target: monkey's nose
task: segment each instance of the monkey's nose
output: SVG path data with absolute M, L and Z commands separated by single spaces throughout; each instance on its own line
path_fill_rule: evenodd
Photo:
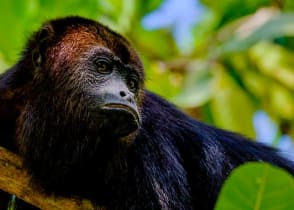
M 120 95 L 121 97 L 125 97 L 127 95 L 125 91 L 120 91 Z
M 131 103 L 134 103 L 134 99 L 132 94 L 130 92 L 122 90 L 123 91 L 119 91 L 121 92 L 119 93 L 121 97 Z

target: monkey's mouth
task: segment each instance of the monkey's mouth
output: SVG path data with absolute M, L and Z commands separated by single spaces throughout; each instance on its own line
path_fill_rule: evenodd
M 140 123 L 140 118 L 137 110 L 134 110 L 136 109 L 132 107 L 124 104 L 114 103 L 108 103 L 110 104 L 106 104 L 101 108 L 111 110 L 125 111 L 131 113 L 134 117 L 137 122 Z
M 139 114 L 136 108 L 129 106 L 125 104 L 115 103 L 110 103 L 106 104 L 101 107 L 103 112 L 106 114 L 106 117 L 109 121 L 111 127 L 113 127 L 113 132 L 119 134 L 117 135 L 121 136 L 127 135 L 134 131 L 138 129 L 141 122 L 141 120 L 139 116 Z

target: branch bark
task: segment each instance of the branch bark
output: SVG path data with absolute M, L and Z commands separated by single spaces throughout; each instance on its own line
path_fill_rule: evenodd
M 30 183 L 30 177 L 22 166 L 22 161 L 20 157 L 0 146 L 0 189 L 10 194 L 12 194 L 28 203 L 41 209 L 48 210 L 54 209 L 59 210 L 71 209 L 72 210 L 81 210 L 79 209 L 88 210 L 103 210 L 106 208 L 100 207 L 95 207 L 89 200 L 78 198 L 67 198 L 56 196 L 50 196 L 32 187 Z

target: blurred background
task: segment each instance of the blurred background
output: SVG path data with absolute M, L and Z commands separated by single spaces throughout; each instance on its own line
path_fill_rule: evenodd
M 294 0 L 224 0 L 220 1 L 210 0 L 107 0 L 73 0 L 69 1 L 49 0 L 0 0 L 0 73 L 4 71 L 18 60 L 27 40 L 32 32 L 38 29 L 43 22 L 52 18 L 74 15 L 84 16 L 101 22 L 128 38 L 139 52 L 143 60 L 147 76 L 147 88 L 161 95 L 178 106 L 187 113 L 200 120 L 219 127 L 239 132 L 250 137 L 282 149 L 285 155 L 294 159 L 294 25 Z

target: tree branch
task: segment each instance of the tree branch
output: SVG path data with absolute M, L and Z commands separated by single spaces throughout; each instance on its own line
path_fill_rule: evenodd
M 30 177 L 27 173 L 25 169 L 22 168 L 22 161 L 20 157 L 10 152 L 2 147 L 0 147 L 0 189 L 10 194 L 12 194 L 28 203 L 41 209 L 47 210 L 52 209 L 61 210 L 66 209 L 77 210 L 81 209 L 90 210 L 103 210 L 103 207 L 95 207 L 91 202 L 91 201 L 79 198 L 67 198 L 56 196 L 50 196 L 32 187 L 30 183 Z

